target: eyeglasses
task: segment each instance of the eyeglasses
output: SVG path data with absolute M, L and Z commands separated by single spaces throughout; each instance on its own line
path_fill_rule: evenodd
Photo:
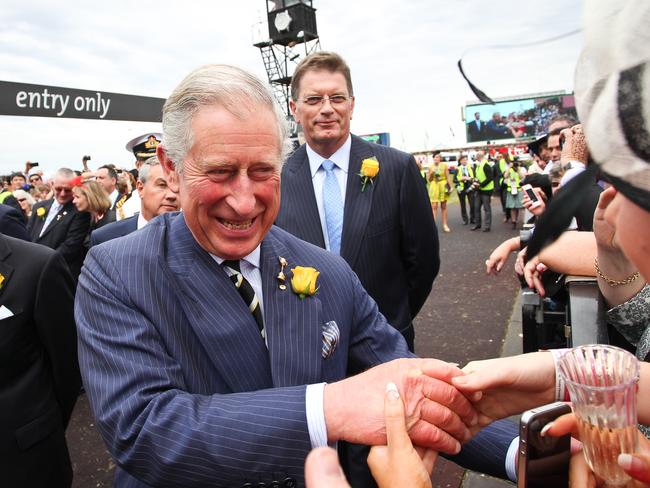
M 54 192 L 57 193 L 71 193 L 72 191 L 72 189 L 71 188 L 59 187 L 54 187 Z
M 316 95 L 310 96 L 302 100 L 305 104 L 312 106 L 323 104 L 325 100 L 329 100 L 330 104 L 335 105 L 340 105 L 348 101 L 350 97 L 343 95 L 337 95 L 325 96 Z
M 34 176 L 36 177 L 32 177 L 28 180 L 31 182 L 40 181 L 42 181 L 41 177 L 39 176 Z
M 22 202 L 26 201 L 26 198 L 18 198 L 17 200 L 18 202 Z

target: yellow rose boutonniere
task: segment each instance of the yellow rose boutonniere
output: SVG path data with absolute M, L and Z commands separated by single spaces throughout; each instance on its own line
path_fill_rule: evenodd
M 360 173 L 358 174 L 361 178 L 362 183 L 362 187 L 361 191 L 363 192 L 368 182 L 372 184 L 374 183 L 374 177 L 378 174 L 379 170 L 379 163 L 377 159 L 373 155 L 373 157 L 364 159 L 361 166 Z
M 320 273 L 319 271 L 312 267 L 305 267 L 297 266 L 291 270 L 292 272 L 291 285 L 294 292 L 298 295 L 300 299 L 304 299 L 305 297 L 314 295 L 318 289 L 317 284 L 317 279 Z
M 1 289 L 5 281 L 5 276 L 0 273 L 0 287 Z
M 39 207 L 36 212 L 37 216 L 42 219 L 45 217 L 46 213 L 46 211 L 44 207 Z

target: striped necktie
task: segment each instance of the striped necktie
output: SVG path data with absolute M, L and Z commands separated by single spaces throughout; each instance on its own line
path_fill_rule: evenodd
M 231 273 L 230 279 L 236 287 L 240 295 L 248 307 L 256 321 L 261 334 L 263 338 L 265 337 L 264 324 L 261 310 L 258 299 L 250 283 L 246 280 L 241 272 L 239 260 L 227 260 L 222 263 Z
M 323 160 L 322 167 L 326 173 L 325 180 L 323 186 L 323 203 L 329 243 L 329 250 L 335 254 L 340 255 L 341 240 L 342 234 L 344 209 L 339 184 L 334 171 L 335 164 L 329 160 Z

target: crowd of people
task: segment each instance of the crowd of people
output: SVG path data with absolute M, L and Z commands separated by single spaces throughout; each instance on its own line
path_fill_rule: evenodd
M 643 101 L 649 89 L 645 72 L 627 68 L 648 65 L 647 56 L 586 71 L 578 92 L 583 126 L 565 118 L 552 121 L 548 136 L 534 145 L 535 161 L 527 173 L 509 153 L 479 154 L 471 164 L 463 155 L 454 176 L 438 156 L 423 176 L 411 155 L 363 141 L 349 132 L 355 101 L 350 68 L 337 53 L 317 52 L 304 57 L 292 75 L 290 110 L 305 132 L 305 144 L 290 154 L 285 118 L 267 85 L 253 75 L 232 65 L 208 65 L 192 71 L 176 86 L 163 107 L 163 134 L 145 134 L 126 145 L 136 155 L 136 172 L 107 165 L 91 170 L 86 156 L 79 171 L 62 167 L 49 179 L 32 165 L 25 174 L 11 174 L 0 205 L 1 389 L 0 446 L 4 481 L 10 486 L 70 486 L 73 474 L 64 435 L 82 381 L 99 430 L 117 466 L 115 486 L 347 486 L 431 486 L 430 475 L 439 451 L 463 466 L 514 480 L 518 428 L 505 417 L 566 396 L 556 376 L 557 351 L 471 363 L 465 367 L 415 357 L 413 321 L 429 294 L 440 264 L 436 223 L 440 206 L 443 231 L 449 232 L 446 201 L 454 188 L 458 189 L 464 221 L 488 232 L 491 225 L 491 198 L 496 192 L 506 216 L 517 226 L 522 206 L 538 221 L 527 250 L 516 261 L 529 284 L 544 293 L 541 276 L 557 257 L 563 265 L 574 266 L 593 256 L 593 268 L 623 324 L 622 333 L 642 360 L 648 355 L 647 300 L 650 157 L 639 144 L 650 115 Z M 618 462 L 631 476 L 648 482 L 650 456 L 625 452 Z M 570 246 L 572 251 L 536 251 L 536 242 L 551 240 L 555 213 L 574 208 L 566 223 L 556 214 L 564 233 L 554 246 Z M 623 131 L 602 130 L 612 121 L 604 107 L 620 100 L 621 92 L 637 101 L 614 116 Z M 648 367 L 641 368 L 639 419 L 648 423 Z M 501 270 L 515 243 L 508 241 L 487 260 L 488 271 Z M 576 457 L 572 467 L 572 486 L 588 486 L 589 468 Z M 567 432 L 576 424 L 570 418 L 551 427 L 551 435 Z M 541 204 L 533 206 L 520 188 L 528 180 Z M 610 46 L 598 42 L 589 54 L 600 61 Z M 615 89 L 588 92 L 612 76 Z M 594 164 L 613 188 L 601 191 Z M 327 446 L 337 444 L 338 456 Z
M 568 164 L 561 164 L 559 144 L 560 130 L 575 124 L 576 120 L 567 116 L 558 116 L 550 121 L 550 132 L 529 145 L 529 153 L 525 159 L 515 155 L 512 146 L 473 151 L 470 155 L 466 153 L 459 153 L 456 167 L 452 170 L 447 162 L 442 161 L 441 152 L 433 152 L 432 163 L 425 167 L 421 159 L 415 160 L 426 183 L 435 221 L 438 222 L 438 207 L 441 211 L 441 227 L 444 232 L 451 232 L 448 222 L 447 203 L 455 191 L 458 197 L 463 225 L 469 225 L 471 230 L 491 231 L 492 222 L 492 196 L 500 203 L 503 223 L 511 224 L 514 230 L 530 220 L 533 215 L 524 212 L 524 185 L 530 184 L 535 187 L 550 186 L 556 190 L 563 179 L 566 183 L 579 169 L 579 162 L 574 161 L 569 174 L 563 177 Z M 553 146 L 548 146 L 549 137 Z M 584 219 L 589 222 L 589 215 Z

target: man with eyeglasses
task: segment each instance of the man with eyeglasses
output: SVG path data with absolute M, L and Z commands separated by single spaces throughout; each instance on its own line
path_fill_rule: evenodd
M 346 260 L 390 324 L 402 334 L 410 350 L 414 351 L 414 331 L 412 323 L 428 296 L 440 266 L 438 237 L 426 189 L 413 156 L 391 148 L 367 142 L 351 134 L 350 127 L 355 102 L 349 67 L 337 53 L 318 52 L 308 56 L 296 67 L 291 84 L 292 96 L 290 107 L 296 120 L 303 128 L 306 142 L 289 157 L 282 169 L 280 211 L 275 224 L 300 238 L 339 255 Z M 493 427 L 463 451 L 458 461 L 471 468 L 503 476 L 505 452 L 516 434 L 516 428 L 503 424 Z M 339 443 L 339 451 L 351 485 L 357 487 L 371 487 L 375 485 L 366 465 L 367 447 Z M 364 179 L 362 169 L 370 161 L 378 162 L 379 171 L 372 178 Z M 358 372 L 360 367 L 351 360 L 348 366 L 348 373 Z
M 54 198 L 38 202 L 32 209 L 32 214 L 28 223 L 28 228 L 32 241 L 52 248 L 61 254 L 67 263 L 73 276 L 77 278 L 81 268 L 83 255 L 81 251 L 84 239 L 89 230 L 90 222 L 90 214 L 86 212 L 78 212 L 73 203 L 72 180 L 76 175 L 71 169 L 62 168 L 57 171 L 53 181 Z
M 362 284 L 392 326 L 402 333 L 410 350 L 414 351 L 414 331 L 412 322 L 427 298 L 439 268 L 438 238 L 427 193 L 416 163 L 411 155 L 383 146 L 367 142 L 351 134 L 350 127 L 355 102 L 349 67 L 337 53 L 319 52 L 306 57 L 298 66 L 293 74 L 291 109 L 296 120 L 303 128 L 307 143 L 294 152 L 283 167 L 281 208 L 276 224 L 300 238 L 343 257 L 357 274 Z M 365 180 L 359 174 L 369 159 L 378 162 L 379 170 L 375 176 Z

